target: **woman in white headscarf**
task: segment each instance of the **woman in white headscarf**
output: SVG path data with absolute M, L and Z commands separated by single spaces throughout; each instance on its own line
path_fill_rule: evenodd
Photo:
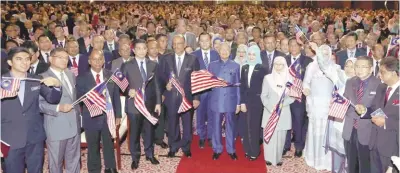
M 338 89 L 338 94 L 343 95 L 347 79 L 355 76 L 354 65 L 356 58 L 350 58 L 346 60 L 344 70 L 341 70 L 341 67 L 325 58 L 329 52 L 329 48 L 324 45 L 319 48 L 311 42 L 311 48 L 315 50 L 317 55 L 317 61 L 321 70 L 335 85 Z M 330 150 L 332 154 L 332 173 L 342 173 L 346 172 L 346 158 L 345 154 L 344 143 L 342 135 L 343 131 L 344 120 L 339 119 L 330 117 L 328 119 L 328 125 L 325 136 L 326 141 L 325 148 Z
M 307 115 L 309 119 L 305 150 L 305 160 L 308 165 L 318 170 L 326 170 L 331 171 L 332 167 L 332 157 L 330 151 L 326 151 L 324 146 L 325 142 L 325 135 L 327 127 L 327 122 L 329 109 L 332 98 L 332 92 L 334 87 L 334 83 L 326 76 L 320 68 L 317 61 L 313 61 L 307 68 L 303 82 L 303 92 L 306 97 L 306 105 Z M 328 63 L 333 64 L 332 57 L 332 53 L 330 47 L 326 45 L 320 47 L 322 53 L 321 57 Z
M 272 73 L 264 77 L 263 82 L 262 89 L 261 98 L 264 108 L 261 127 L 265 128 L 268 122 L 270 117 L 276 106 L 280 98 L 285 90 L 286 84 L 289 80 L 289 76 L 288 67 L 287 63 L 284 57 L 278 56 L 274 60 Z M 267 165 L 274 165 L 282 166 L 282 155 L 286 137 L 287 133 L 292 127 L 292 121 L 291 117 L 290 104 L 294 102 L 294 99 L 286 95 L 283 105 L 278 123 L 268 144 L 264 140 L 263 144 L 264 152 L 264 156 Z

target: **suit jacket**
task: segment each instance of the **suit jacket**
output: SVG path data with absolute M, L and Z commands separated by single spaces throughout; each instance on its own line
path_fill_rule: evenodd
M 236 107 L 240 104 L 240 91 L 239 87 L 226 87 L 224 88 L 214 88 L 208 93 L 209 99 L 209 109 L 214 112 L 221 113 L 232 113 L 236 111 Z M 232 60 L 227 60 L 225 63 L 222 59 L 218 61 L 210 62 L 210 64 L 207 70 L 219 78 L 221 78 L 230 83 L 234 84 L 240 82 L 240 66 Z
M 274 60 L 277 56 L 279 56 L 286 57 L 284 56 L 286 55 L 281 52 L 277 50 L 275 50 L 273 55 L 272 58 L 271 67 L 269 67 L 268 60 L 268 55 L 266 51 L 262 51 L 261 54 L 262 64 L 266 70 L 267 74 L 270 74 L 272 71 Z
M 338 64 L 342 67 L 340 68 L 344 69 L 345 63 L 348 58 L 349 58 L 347 54 L 347 49 L 339 51 L 336 54 L 337 59 L 338 57 Z M 366 51 L 363 49 L 356 48 L 355 58 L 356 57 L 366 55 Z
M 231 45 L 231 57 L 233 57 L 233 60 L 236 56 L 238 44 L 237 43 L 233 41 Z
M 75 105 L 75 106 L 70 112 L 66 113 L 61 112 L 57 112 L 57 106 L 60 104 L 69 104 L 73 103 L 76 99 L 76 94 L 75 83 L 76 83 L 74 74 L 67 69 L 65 72 L 66 76 L 64 77 L 67 78 L 73 88 L 69 88 L 72 90 L 72 93 L 65 88 L 70 86 L 62 86 L 64 89 L 59 104 L 51 104 L 46 101 L 43 97 L 40 97 L 40 105 L 41 111 L 44 116 L 44 127 L 48 141 L 56 141 L 71 138 L 79 134 L 80 134 L 80 128 L 81 124 L 80 115 L 80 109 L 79 105 Z M 60 77 L 59 79 L 50 69 L 40 75 L 44 77 L 52 77 L 57 78 L 61 81 Z
M 109 46 L 106 40 L 104 43 L 104 48 L 103 48 L 105 51 L 112 52 L 116 50 L 118 50 L 115 52 L 118 52 L 119 46 L 118 42 L 114 41 L 114 50 L 110 50 Z
M 355 111 L 354 107 L 350 106 L 346 113 L 343 130 L 343 138 L 349 142 L 353 128 L 353 124 L 355 120 L 358 121 L 358 125 L 357 134 L 359 142 L 363 145 L 368 145 L 370 140 L 370 136 L 371 128 L 372 124 L 370 120 L 366 120 L 360 119 L 360 117 Z M 362 98 L 361 103 L 367 107 L 371 106 L 373 100 L 376 95 L 377 89 L 379 84 L 381 84 L 380 80 L 375 77 L 371 75 L 368 79 L 367 86 L 364 85 L 364 94 Z M 352 103 L 357 104 L 357 90 L 359 89 L 360 81 L 361 81 L 358 77 L 354 77 L 347 80 L 343 96 L 350 100 Z
M 52 40 L 52 45 L 53 43 L 54 47 L 60 47 L 61 46 L 57 39 L 53 39 L 55 40 Z M 64 43 L 63 47 L 64 49 L 67 43 L 67 38 L 65 38 L 65 43 Z
M 44 57 L 43 57 L 41 52 L 39 49 L 40 54 L 39 52 L 39 57 L 38 58 L 40 62 L 41 60 L 41 62 L 49 64 L 50 63 L 49 58 L 47 58 L 47 62 L 46 62 Z
M 123 59 L 122 57 L 117 58 L 119 59 L 115 59 L 112 61 L 112 65 L 111 70 L 113 73 L 117 68 L 121 69 L 122 65 L 124 64 Z M 134 58 L 132 57 L 131 57 L 127 60 L 130 61 Z
M 42 73 L 47 71 L 49 68 L 49 64 L 44 62 L 45 61 L 39 61 L 38 65 L 37 65 L 35 70 L 35 74 L 38 75 Z
M 372 151 L 372 149 L 376 148 L 382 156 L 388 157 L 395 156 L 399 156 L 399 104 L 395 105 L 395 99 L 398 103 L 399 97 L 399 87 L 397 87 L 384 106 L 385 95 L 387 90 L 387 84 L 380 84 L 376 90 L 376 95 L 372 101 L 372 105 L 367 108 L 367 112 L 363 118 L 371 118 L 371 113 L 379 108 L 385 113 L 387 117 L 385 120 L 386 129 L 379 127 L 372 123 L 371 134 L 369 143 L 369 147 Z
M 198 42 L 197 44 L 196 36 L 195 34 L 190 32 L 187 32 L 185 33 L 186 45 L 191 47 L 195 51 L 198 46 Z M 175 32 L 173 32 L 169 34 L 168 45 L 168 49 L 172 49 L 172 42 L 173 38 L 177 33 Z
M 81 74 L 83 74 L 87 72 L 88 70 L 89 72 L 90 66 L 88 62 L 88 55 L 86 54 L 78 54 L 79 58 L 78 65 L 78 75 Z M 68 65 L 67 65 L 69 69 L 72 65 L 72 63 L 70 59 L 68 61 Z
M 158 64 L 148 59 L 145 59 L 146 67 L 146 73 L 147 79 L 144 81 L 141 76 L 139 64 L 137 63 L 136 59 L 132 59 L 122 65 L 121 69 L 122 73 L 126 76 L 129 83 L 129 85 L 124 94 L 125 96 L 129 97 L 128 93 L 130 89 L 138 89 L 142 88 L 144 82 L 148 82 L 145 87 L 145 104 L 149 112 L 153 112 L 156 104 L 161 104 L 161 93 L 159 85 L 158 74 L 157 69 L 158 71 Z M 134 99 L 125 99 L 125 111 L 129 114 L 141 114 L 136 108 L 134 103 Z
M 59 103 L 61 96 L 61 91 L 62 90 L 48 87 L 36 81 L 25 81 L 25 86 L 24 101 L 22 106 L 20 100 L 18 96 L 10 98 L 5 98 L 1 100 L 1 136 L 2 140 L 11 145 L 11 149 L 17 149 L 25 147 L 28 144 L 33 144 L 44 141 L 46 137 L 43 126 L 43 118 L 40 113 L 39 102 L 39 95 L 41 95 L 46 101 L 50 103 L 55 104 Z M 37 75 L 27 74 L 27 78 L 32 78 L 41 79 L 42 77 Z M 2 76 L 9 77 L 12 75 L 9 72 Z
M 247 64 L 243 66 L 242 67 L 241 75 L 240 84 L 241 82 L 240 89 L 240 103 L 242 104 L 246 104 L 248 111 L 250 111 L 253 113 L 262 113 L 263 108 L 260 95 L 262 91 L 262 85 L 264 78 L 266 74 L 266 71 L 261 64 L 257 64 L 254 68 L 250 79 L 250 86 L 248 85 L 249 77 L 249 65 Z
M 83 128 L 86 130 L 100 130 L 103 128 L 103 124 L 108 122 L 107 121 L 107 115 L 104 113 L 101 115 L 92 118 L 89 112 L 87 107 L 83 104 L 82 115 L 83 124 Z M 77 98 L 79 98 L 85 94 L 93 88 L 96 84 L 95 79 L 91 72 L 91 70 L 90 70 L 85 73 L 77 77 L 76 87 L 77 93 Z M 120 100 L 119 87 L 114 83 L 110 81 L 107 85 L 107 88 L 109 92 L 111 99 L 114 111 L 115 117 L 117 118 L 121 118 L 121 104 Z M 112 73 L 106 69 L 103 69 L 103 73 L 104 81 L 108 80 Z
M 199 50 L 197 50 L 193 52 L 192 51 L 192 55 L 194 55 L 197 59 L 200 65 L 200 69 L 207 69 L 207 66 L 206 68 L 204 61 L 203 52 L 200 48 Z M 216 61 L 220 59 L 220 57 L 218 53 L 214 50 L 210 49 L 210 55 L 208 55 L 210 60 L 208 63 L 209 64 L 214 61 Z
M 78 38 L 77 40 L 79 47 L 79 54 L 87 54 L 88 52 L 86 47 L 85 42 L 83 37 Z
M 166 90 L 165 87 L 169 80 L 169 77 L 172 72 L 178 80 L 184 90 L 186 99 L 191 102 L 194 100 L 199 100 L 199 95 L 191 95 L 191 73 L 194 71 L 199 71 L 200 67 L 198 60 L 192 55 L 184 53 L 184 58 L 181 67 L 180 72 L 177 72 L 176 61 L 175 53 L 165 54 L 162 58 L 159 58 L 160 82 L 161 93 L 165 94 L 165 99 L 164 103 L 169 107 L 179 107 L 181 98 L 181 96 L 178 92 L 174 86 L 171 91 Z

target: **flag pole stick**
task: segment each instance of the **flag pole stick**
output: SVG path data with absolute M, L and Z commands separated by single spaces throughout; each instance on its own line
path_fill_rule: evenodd
M 90 90 L 85 94 L 78 99 L 72 103 L 72 106 L 74 106 L 83 100 L 83 99 L 87 94 L 88 93 L 95 89 L 96 87 L 102 84 L 103 83 L 100 83 L 98 84 Z M 110 81 L 111 77 L 110 76 L 106 82 L 106 84 Z

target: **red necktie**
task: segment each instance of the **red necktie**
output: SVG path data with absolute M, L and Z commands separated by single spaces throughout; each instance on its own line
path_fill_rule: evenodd
M 101 82 L 100 79 L 100 75 L 98 74 L 96 74 L 96 84 L 99 84 Z
M 384 106 L 385 106 L 389 98 L 389 95 L 392 89 L 391 87 L 388 87 L 385 95 L 385 99 Z
M 73 67 L 77 68 L 78 66 L 76 62 L 76 57 L 71 58 L 73 59 Z
M 370 50 L 368 54 L 369 57 L 372 57 L 372 51 Z

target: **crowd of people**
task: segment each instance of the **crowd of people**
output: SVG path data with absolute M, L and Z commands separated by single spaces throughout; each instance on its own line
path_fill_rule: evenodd
M 192 158 L 191 145 L 194 128 L 200 139 L 199 148 L 212 147 L 213 155 L 209 158 L 217 161 L 224 150 L 222 140 L 224 135 L 227 154 L 232 160 L 243 159 L 253 161 L 263 154 L 267 165 L 282 166 L 282 159 L 291 148 L 295 148 L 295 157 L 304 157 L 306 164 L 318 170 L 326 170 L 338 173 L 369 173 L 399 172 L 391 160 L 391 156 L 399 156 L 399 11 L 388 10 L 279 8 L 256 5 L 198 5 L 190 3 L 98 2 L 68 2 L 58 4 L 42 3 L 26 4 L 2 3 L 1 38 L 1 59 L 2 91 L 6 78 L 26 79 L 33 78 L 41 81 L 21 80 L 17 96 L 1 98 L 1 141 L 10 145 L 4 164 L 4 171 L 8 173 L 39 172 L 43 169 L 44 149 L 46 145 L 50 172 L 80 172 L 80 152 L 81 134 L 85 134 L 88 151 L 87 167 L 89 172 L 117 172 L 114 151 L 115 126 L 121 125 L 121 116 L 128 116 L 130 132 L 128 137 L 132 161 L 131 168 L 138 169 L 141 152 L 139 139 L 142 135 L 146 160 L 154 164 L 160 164 L 154 153 L 154 144 L 168 150 L 168 157 L 172 159 L 181 148 L 185 157 Z M 107 84 L 107 94 L 115 115 L 111 121 L 107 112 L 92 118 L 92 109 L 87 103 L 73 104 L 96 86 L 107 81 L 119 69 L 130 84 L 125 91 L 112 81 Z M 220 79 L 232 84 L 240 83 L 240 86 L 220 87 L 192 95 L 191 73 L 200 70 L 206 70 Z M 351 102 L 343 120 L 330 116 L 333 90 Z M 286 84 L 294 80 L 289 69 L 295 63 L 299 64 L 298 78 L 302 81 L 302 96 L 296 98 L 287 94 Z M 280 115 L 272 137 L 268 142 L 264 140 L 264 130 L 278 107 L 281 96 L 286 94 L 285 99 L 280 106 Z M 142 94 L 147 109 L 159 122 L 154 125 L 137 107 L 135 98 Z M 246 154 L 242 158 L 236 154 L 235 141 L 240 139 Z M 184 112 L 181 103 L 190 103 L 192 107 Z M 377 109 L 382 110 L 384 116 L 372 116 Z M 172 75 L 177 80 L 181 87 L 170 81 Z M 100 147 L 104 154 L 102 167 Z

